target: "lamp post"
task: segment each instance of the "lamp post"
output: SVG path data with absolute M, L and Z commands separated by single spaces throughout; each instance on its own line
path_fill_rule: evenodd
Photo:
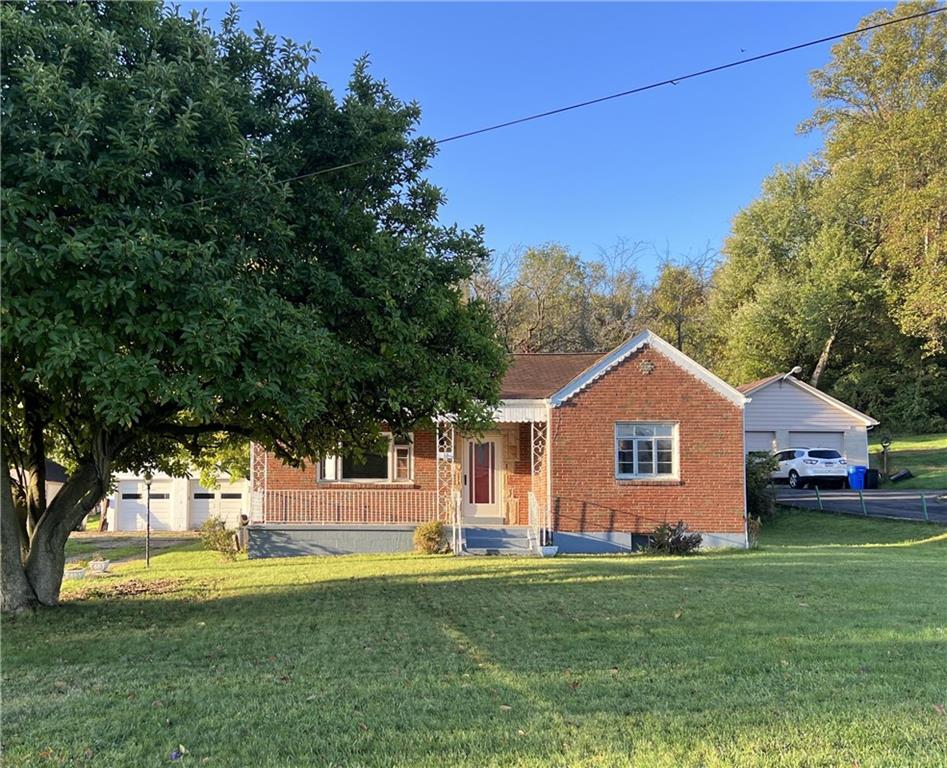
M 152 479 L 152 473 L 147 469 L 143 475 L 144 480 L 146 487 L 146 536 L 145 559 L 146 568 L 150 568 L 150 540 L 151 530 L 150 507 L 150 495 Z
M 883 472 L 886 479 L 888 475 L 888 458 L 891 441 L 889 437 L 886 436 L 882 438 L 881 443 L 883 454 Z

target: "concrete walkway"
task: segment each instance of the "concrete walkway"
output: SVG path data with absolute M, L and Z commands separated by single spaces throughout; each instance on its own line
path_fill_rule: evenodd
M 818 510 L 821 496 L 822 510 L 860 515 L 866 512 L 868 516 L 893 518 L 909 520 L 924 520 L 924 506 L 921 500 L 922 494 L 926 501 L 927 519 L 933 522 L 947 523 L 947 490 L 863 490 L 864 510 L 857 491 L 845 490 L 820 490 L 818 494 L 813 490 L 791 489 L 787 487 L 777 487 L 777 503 Z
M 110 532 L 85 531 L 72 533 L 69 539 L 82 544 L 84 550 L 88 548 L 88 552 L 67 556 L 66 562 L 88 560 L 91 553 L 94 552 L 116 563 L 144 558 L 146 536 L 141 532 Z M 176 532 L 151 532 L 151 553 L 155 554 L 168 549 L 197 540 L 199 536 L 197 532 L 185 531 L 187 532 L 174 531 Z M 140 552 L 134 555 L 128 555 L 115 559 L 109 557 L 109 552 L 120 548 L 126 550 L 130 547 L 137 547 Z

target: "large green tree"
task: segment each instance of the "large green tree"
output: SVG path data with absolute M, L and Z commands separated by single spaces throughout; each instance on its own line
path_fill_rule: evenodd
M 400 431 L 436 414 L 451 413 L 467 424 L 481 424 L 497 394 L 505 357 L 484 304 L 466 300 L 460 288 L 486 256 L 480 234 L 436 224 L 442 193 L 423 179 L 435 145 L 415 134 L 420 108 L 398 100 L 358 62 L 346 93 L 338 99 L 315 74 L 311 49 L 239 28 L 233 11 L 216 32 L 197 16 L 183 17 L 157 3 L 2 3 L 3 349 L 2 594 L 5 611 L 57 603 L 67 536 L 106 491 L 113 471 L 145 467 L 182 471 L 181 446 L 198 455 L 251 439 L 293 463 L 329 450 L 356 451 L 373 443 L 379 420 Z M 71 478 L 49 504 L 43 495 L 45 458 L 55 451 L 75 464 Z
M 711 324 L 716 334 L 712 362 L 718 373 L 739 382 L 802 365 L 810 382 L 872 413 L 894 429 L 937 429 L 947 420 L 947 386 L 945 346 L 947 307 L 947 14 L 935 14 L 847 38 L 833 48 L 830 64 L 812 75 L 819 108 L 805 127 L 825 130 L 825 150 L 800 167 L 777 170 L 764 184 L 762 196 L 735 217 L 711 300 Z M 866 17 L 864 24 L 915 14 L 932 4 L 906 4 Z
M 826 193 L 847 209 L 846 223 L 876 247 L 870 261 L 884 272 L 890 284 L 889 299 L 892 316 L 905 334 L 922 339 L 927 352 L 944 352 L 947 347 L 947 13 L 937 13 L 843 39 L 833 47 L 831 62 L 811 76 L 819 107 L 805 127 L 825 130 Z M 935 2 L 902 3 L 893 10 L 881 10 L 864 18 L 863 25 L 935 9 Z

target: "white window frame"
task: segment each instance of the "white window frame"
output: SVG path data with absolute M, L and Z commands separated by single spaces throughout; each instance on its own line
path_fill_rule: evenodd
M 341 456 L 328 455 L 317 466 L 317 482 L 322 483 L 379 484 L 397 484 L 414 483 L 414 443 L 413 434 L 408 434 L 404 440 L 396 442 L 393 434 L 388 432 L 382 432 L 381 437 L 388 440 L 387 463 L 387 478 L 343 478 L 343 462 Z M 408 478 L 395 479 L 397 464 L 397 448 L 408 448 Z M 328 473 L 323 465 L 328 465 L 331 469 Z
M 677 423 L 665 421 L 623 421 L 615 423 L 613 437 L 614 474 L 617 480 L 679 480 L 679 429 Z M 620 471 L 619 450 L 621 440 L 634 440 L 633 465 L 637 471 L 637 442 L 648 440 L 655 441 L 659 439 L 670 439 L 672 443 L 671 459 L 672 469 L 670 473 L 624 473 Z M 671 434 L 651 437 L 622 434 L 623 428 L 640 426 L 645 427 L 670 427 Z M 653 453 L 656 462 L 657 448 L 654 444 Z

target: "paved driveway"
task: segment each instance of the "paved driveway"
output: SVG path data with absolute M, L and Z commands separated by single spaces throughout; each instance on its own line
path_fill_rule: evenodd
M 929 490 L 925 491 L 915 490 L 867 490 L 863 492 L 865 507 L 869 516 L 873 516 L 917 520 L 923 520 L 924 516 L 921 495 L 926 498 L 928 519 L 936 522 L 947 523 L 947 491 Z M 823 510 L 860 515 L 864 514 L 858 492 L 847 490 L 819 490 Z M 819 498 L 814 490 L 793 489 L 777 486 L 777 502 L 805 508 L 819 509 Z

